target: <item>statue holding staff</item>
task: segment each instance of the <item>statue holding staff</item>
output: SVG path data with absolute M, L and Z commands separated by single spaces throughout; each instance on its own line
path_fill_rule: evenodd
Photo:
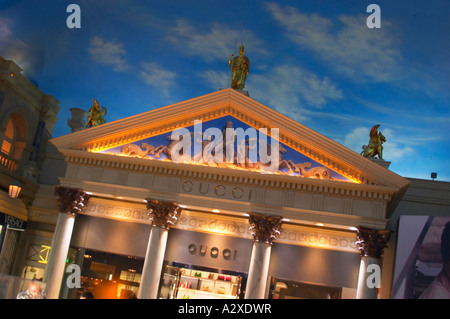
M 244 46 L 245 45 L 241 44 L 239 50 L 239 56 L 234 57 L 234 53 L 230 55 L 229 59 L 229 63 L 230 69 L 232 73 L 231 88 L 238 90 L 242 90 L 245 86 L 245 82 L 250 69 L 250 63 L 248 58 L 244 54 Z

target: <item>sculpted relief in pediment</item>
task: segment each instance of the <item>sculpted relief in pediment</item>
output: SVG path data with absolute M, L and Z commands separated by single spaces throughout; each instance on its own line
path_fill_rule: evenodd
M 299 177 L 353 182 L 353 181 L 326 167 L 314 160 L 284 144 L 278 141 L 278 128 L 257 130 L 232 116 L 225 116 L 208 121 L 197 121 L 194 125 L 119 146 L 99 151 L 100 153 L 142 158 L 153 160 L 171 161 L 179 163 L 186 163 L 196 165 L 206 165 L 212 167 L 224 167 L 232 169 L 247 170 L 275 174 L 284 174 Z

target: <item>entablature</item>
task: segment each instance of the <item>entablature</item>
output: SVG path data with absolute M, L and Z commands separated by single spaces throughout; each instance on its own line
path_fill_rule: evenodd
M 205 166 L 144 159 L 132 157 L 126 157 L 97 153 L 93 153 L 76 150 L 60 150 L 68 165 L 67 174 L 72 178 L 71 171 L 79 166 L 90 168 L 91 172 L 84 174 L 86 177 L 97 178 L 104 174 L 102 170 L 108 170 L 110 175 L 112 171 L 121 172 L 121 183 L 126 184 L 128 173 L 134 173 L 169 176 L 214 182 L 232 183 L 251 187 L 274 188 L 287 191 L 310 192 L 316 194 L 324 194 L 343 197 L 355 197 L 373 200 L 390 201 L 395 192 L 394 188 L 385 186 L 361 184 L 346 182 L 298 177 L 281 174 L 264 174 L 247 170 L 211 167 Z

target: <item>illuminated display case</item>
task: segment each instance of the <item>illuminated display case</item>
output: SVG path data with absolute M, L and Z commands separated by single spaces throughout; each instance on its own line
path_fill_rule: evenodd
M 240 292 L 242 280 L 242 276 L 231 275 L 214 272 L 169 266 L 165 266 L 164 273 L 162 280 L 160 294 L 160 298 L 169 299 L 238 299 Z

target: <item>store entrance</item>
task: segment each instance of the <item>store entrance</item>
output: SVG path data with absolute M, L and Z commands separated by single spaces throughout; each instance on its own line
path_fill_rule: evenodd
M 138 294 L 144 259 L 139 257 L 118 255 L 95 250 L 81 249 L 77 252 L 83 254 L 81 272 L 81 286 L 73 297 L 78 299 L 82 292 L 88 291 L 92 293 L 95 299 L 134 299 Z
M 244 297 L 244 292 L 247 279 L 247 274 L 245 273 L 215 269 L 194 265 L 190 265 L 173 262 L 164 264 L 161 280 L 159 298 L 164 299 L 240 299 Z

